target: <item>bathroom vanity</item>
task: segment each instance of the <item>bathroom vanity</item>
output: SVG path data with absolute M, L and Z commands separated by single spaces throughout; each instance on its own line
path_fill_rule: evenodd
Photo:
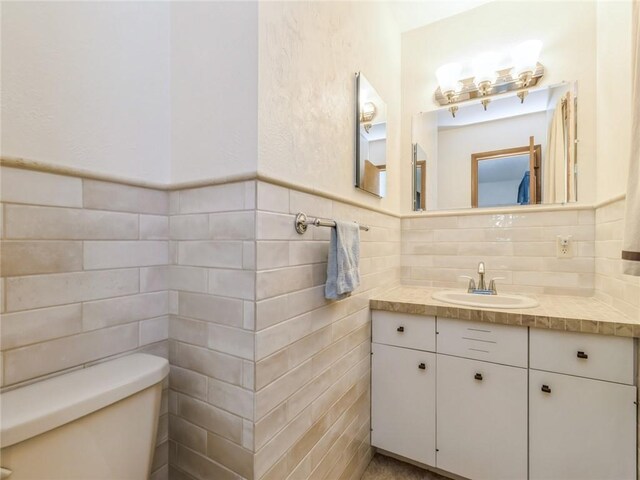
M 434 289 L 401 288 L 396 298 L 372 299 L 372 446 L 412 461 L 466 478 L 481 479 L 636 479 L 637 397 L 635 371 L 635 343 L 632 324 L 629 331 L 616 327 L 615 319 L 593 320 L 598 310 L 592 307 L 584 319 L 553 317 L 549 304 L 527 311 L 497 311 L 447 307 L 430 297 Z M 611 331 L 610 335 L 598 334 L 602 325 L 602 331 Z M 555 305 L 557 311 L 568 306 Z

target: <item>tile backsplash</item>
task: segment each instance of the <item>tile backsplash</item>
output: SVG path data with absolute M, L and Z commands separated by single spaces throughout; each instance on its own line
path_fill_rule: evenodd
M 592 209 L 568 209 L 550 211 L 497 214 L 430 216 L 407 218 L 402 219 L 402 284 L 463 288 L 468 280 L 458 278 L 462 275 L 477 277 L 477 266 L 480 261 L 485 261 L 488 281 L 492 278 L 504 277 L 496 282 L 499 291 L 590 296 L 594 294 L 595 215 Z M 570 235 L 573 243 L 574 258 L 565 259 L 556 258 L 556 241 L 558 235 Z
M 3 167 L 0 173 L 2 226 L 0 269 L 2 292 L 0 342 L 3 387 L 9 388 L 53 374 L 57 374 L 127 353 L 139 351 L 167 357 L 169 299 L 166 270 L 169 257 L 168 226 L 168 193 L 112 183 Z M 152 478 L 160 478 L 167 473 L 168 447 L 167 391 L 164 390 Z
M 620 255 L 623 234 L 625 201 L 620 200 L 596 209 L 595 214 L 595 274 L 596 298 L 616 308 L 632 318 L 640 318 L 640 277 L 622 274 Z
M 464 288 L 460 275 L 475 276 L 479 260 L 486 263 L 487 280 L 498 276 L 498 291 L 593 296 L 632 317 L 640 312 L 640 279 L 620 274 L 619 255 L 624 201 L 614 202 L 595 210 L 584 208 L 492 214 L 396 217 L 257 179 L 170 192 L 61 175 L 2 167 L 0 216 L 1 244 L 0 267 L 0 375 L 5 389 L 135 351 L 144 351 L 170 358 L 171 372 L 164 392 L 152 480 L 183 479 L 229 478 L 253 480 L 358 478 L 370 459 L 370 324 L 369 297 L 389 287 L 402 284 Z M 294 232 L 294 217 L 300 211 L 312 216 L 358 221 L 372 227 L 361 235 L 361 288 L 352 296 L 336 303 L 323 299 L 330 229 L 310 227 L 304 236 Z M 572 236 L 574 258 L 556 258 L 556 236 Z

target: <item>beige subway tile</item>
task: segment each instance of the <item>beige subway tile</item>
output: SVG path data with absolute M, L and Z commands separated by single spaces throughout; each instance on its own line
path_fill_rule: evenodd
M 329 245 L 327 242 L 315 242 L 306 241 L 302 242 L 290 242 L 290 248 L 289 265 L 298 265 L 327 262 L 328 257 Z
M 185 419 L 193 423 L 234 442 L 240 445 L 242 438 L 242 418 L 211 405 L 184 395 L 180 395 L 178 402 L 178 414 Z
M 172 480 L 191 480 L 195 478 L 197 480 L 239 480 L 238 475 L 206 457 L 180 445 L 177 445 L 176 458 L 175 462 L 171 462 L 172 465 L 176 465 L 180 470 L 172 470 L 170 474 Z M 183 472 L 188 474 L 184 476 Z
M 285 267 L 289 265 L 289 242 L 285 241 L 260 241 L 256 243 L 256 268 L 259 270 L 272 269 L 281 267 Z
M 138 239 L 138 215 L 112 212 L 52 207 L 44 207 L 20 205 L 5 205 L 5 237 L 11 239 L 26 239 L 33 240 L 48 239 L 81 240 Z
M 86 270 L 130 267 L 143 266 L 166 265 L 169 259 L 168 242 L 164 241 L 86 241 L 84 244 L 84 267 Z
M 168 295 L 166 291 L 157 292 L 134 295 L 83 303 L 83 327 L 85 331 L 92 330 L 129 322 L 156 317 L 164 316 L 168 314 Z
M 242 268 L 246 270 L 256 270 L 256 241 L 243 241 L 243 257 Z
M 179 214 L 179 191 L 175 190 L 169 192 L 169 215 L 175 215 Z
M 169 267 L 169 285 L 171 290 L 178 290 L 192 292 L 207 293 L 208 283 L 208 270 L 204 268 L 177 266 L 176 264 Z
M 74 207 L 82 207 L 82 182 L 80 178 L 14 168 L 2 167 L 0 174 L 0 201 L 14 203 Z
M 283 187 L 259 181 L 257 184 L 257 209 L 259 210 L 283 213 L 289 213 L 289 189 Z
M 189 448 L 200 453 L 206 454 L 207 435 L 206 430 L 183 419 L 175 415 L 169 415 L 169 426 L 172 440 Z
M 140 292 L 151 292 L 163 290 L 167 290 L 169 287 L 169 267 L 165 265 L 160 266 L 144 267 L 140 269 Z
M 260 300 L 263 299 L 280 295 L 313 286 L 313 270 L 310 266 L 306 266 L 291 267 L 273 270 L 262 271 L 256 272 L 256 298 Z
M 139 222 L 140 239 L 149 240 L 169 240 L 169 217 L 164 215 L 140 215 Z
M 171 316 L 169 324 L 169 338 L 182 342 L 184 342 L 200 346 L 206 346 L 208 339 L 208 328 L 206 322 L 175 316 Z
M 243 304 L 242 300 L 214 296 L 212 295 L 183 292 L 179 292 L 179 314 L 186 317 L 238 327 L 242 327 L 243 323 Z
M 255 238 L 255 216 L 254 211 L 248 211 L 246 212 L 214 213 L 209 215 L 209 238 L 216 240 L 250 240 Z
M 180 191 L 180 214 L 197 213 L 207 213 L 242 210 L 245 208 L 245 197 L 246 195 L 244 183 L 228 183 L 230 184 L 217 185 L 185 190 Z
M 227 327 L 219 325 L 213 323 L 209 323 L 208 347 L 223 353 L 226 353 L 246 359 L 252 360 L 254 357 L 254 336 L 253 332 L 248 331 L 236 328 Z
M 82 270 L 82 242 L 72 241 L 2 241 L 0 245 L 0 275 L 5 276 L 12 276 L 69 272 Z
M 243 419 L 242 445 L 245 448 L 253 452 L 254 448 L 254 440 L 253 442 L 254 434 L 254 426 L 253 422 L 245 419 Z
M 224 382 L 209 377 L 208 382 L 208 391 L 207 402 L 211 404 L 249 420 L 253 420 L 253 406 L 254 396 L 252 391 Z
M 253 361 L 243 360 L 242 371 L 242 386 L 245 388 L 253 391 L 255 383 L 255 364 Z
M 225 241 L 184 241 L 179 243 L 178 250 L 178 263 L 182 265 L 205 267 L 234 268 L 242 268 L 243 264 L 243 246 L 242 242 Z
M 33 310 L 9 314 L 4 314 L 0 320 L 0 349 L 5 350 L 74 334 L 82 331 L 82 309 L 81 304 L 72 304 L 63 306 Z
M 192 214 L 190 215 L 179 215 L 171 216 L 169 220 L 170 224 L 170 238 L 173 240 L 204 240 L 209 238 L 209 216 L 206 214 Z
M 8 278 L 6 282 L 6 307 L 8 311 L 13 311 L 38 308 L 126 295 L 138 293 L 139 283 L 139 273 L 137 269 L 121 269 L 90 272 L 81 272 Z
M 253 300 L 255 295 L 255 272 L 248 270 L 235 270 L 209 269 L 208 289 L 209 293 L 228 297 L 239 298 L 249 300 Z
M 283 376 L 274 381 L 266 387 L 256 393 L 255 400 L 255 415 L 256 421 L 260 419 L 271 410 L 285 400 L 292 394 L 310 380 L 312 376 L 311 361 L 309 360 L 289 372 Z
M 209 433 L 207 437 L 207 456 L 237 473 L 244 478 L 249 479 L 253 479 L 253 453 L 239 445 L 214 434 Z
M 251 180 L 244 182 L 245 197 L 244 195 L 244 208 L 250 210 L 256 210 L 256 199 L 257 181 Z
M 139 321 L 139 342 L 141 346 L 157 342 L 168 339 L 168 325 L 169 319 L 167 315 L 160 317 Z
M 171 389 L 201 400 L 206 400 L 207 394 L 207 377 L 198 373 L 172 365 L 170 368 L 169 380 Z
M 7 385 L 76 366 L 92 361 L 134 349 L 138 346 L 138 326 L 134 323 L 61 338 L 23 347 L 5 352 L 5 380 Z
M 5 280 L 4 278 L 0 278 L 0 313 L 4 313 L 5 311 Z
M 168 463 L 168 442 L 164 442 L 163 444 L 157 446 L 154 452 L 151 468 L 151 472 L 154 472 L 160 468 Z
M 301 212 L 309 216 L 325 218 L 333 218 L 333 202 L 326 198 L 320 196 L 292 190 L 290 192 L 290 206 L 289 213 L 294 214 Z M 348 219 L 345 217 L 346 220 L 352 220 Z
M 209 377 L 217 379 L 237 385 L 243 385 L 243 360 L 239 358 L 184 343 L 178 343 L 176 347 L 177 351 L 172 362 L 179 366 L 201 373 Z
M 256 240 L 302 240 L 302 236 L 297 233 L 294 226 L 295 220 L 295 215 L 290 215 L 278 214 L 258 211 L 256 214 Z
M 284 295 L 256 302 L 256 330 L 261 330 L 281 322 L 288 318 L 288 296 Z
M 168 192 L 146 188 L 137 187 L 102 181 L 83 179 L 83 204 L 85 208 L 163 215 L 167 215 L 169 208 L 169 199 Z

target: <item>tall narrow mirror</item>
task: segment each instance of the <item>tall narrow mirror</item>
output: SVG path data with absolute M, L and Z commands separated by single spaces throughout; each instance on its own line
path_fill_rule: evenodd
M 361 73 L 356 73 L 356 90 L 357 94 L 356 109 L 355 176 L 355 186 L 363 190 L 383 198 L 386 193 L 386 164 L 387 138 L 386 105 L 373 87 Z

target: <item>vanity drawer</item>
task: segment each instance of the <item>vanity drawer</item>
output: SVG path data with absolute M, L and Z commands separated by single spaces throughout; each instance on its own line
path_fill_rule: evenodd
M 407 314 L 374 310 L 372 313 L 372 341 L 376 343 L 434 352 L 436 344 L 435 335 L 435 317 L 429 316 Z
M 603 335 L 567 332 L 537 329 L 531 329 L 530 336 L 530 368 L 534 369 L 633 385 L 634 381 L 634 344 L 632 338 L 608 336 Z
M 466 358 L 527 368 L 528 363 L 528 333 L 526 327 L 512 326 L 437 317 L 437 352 Z

